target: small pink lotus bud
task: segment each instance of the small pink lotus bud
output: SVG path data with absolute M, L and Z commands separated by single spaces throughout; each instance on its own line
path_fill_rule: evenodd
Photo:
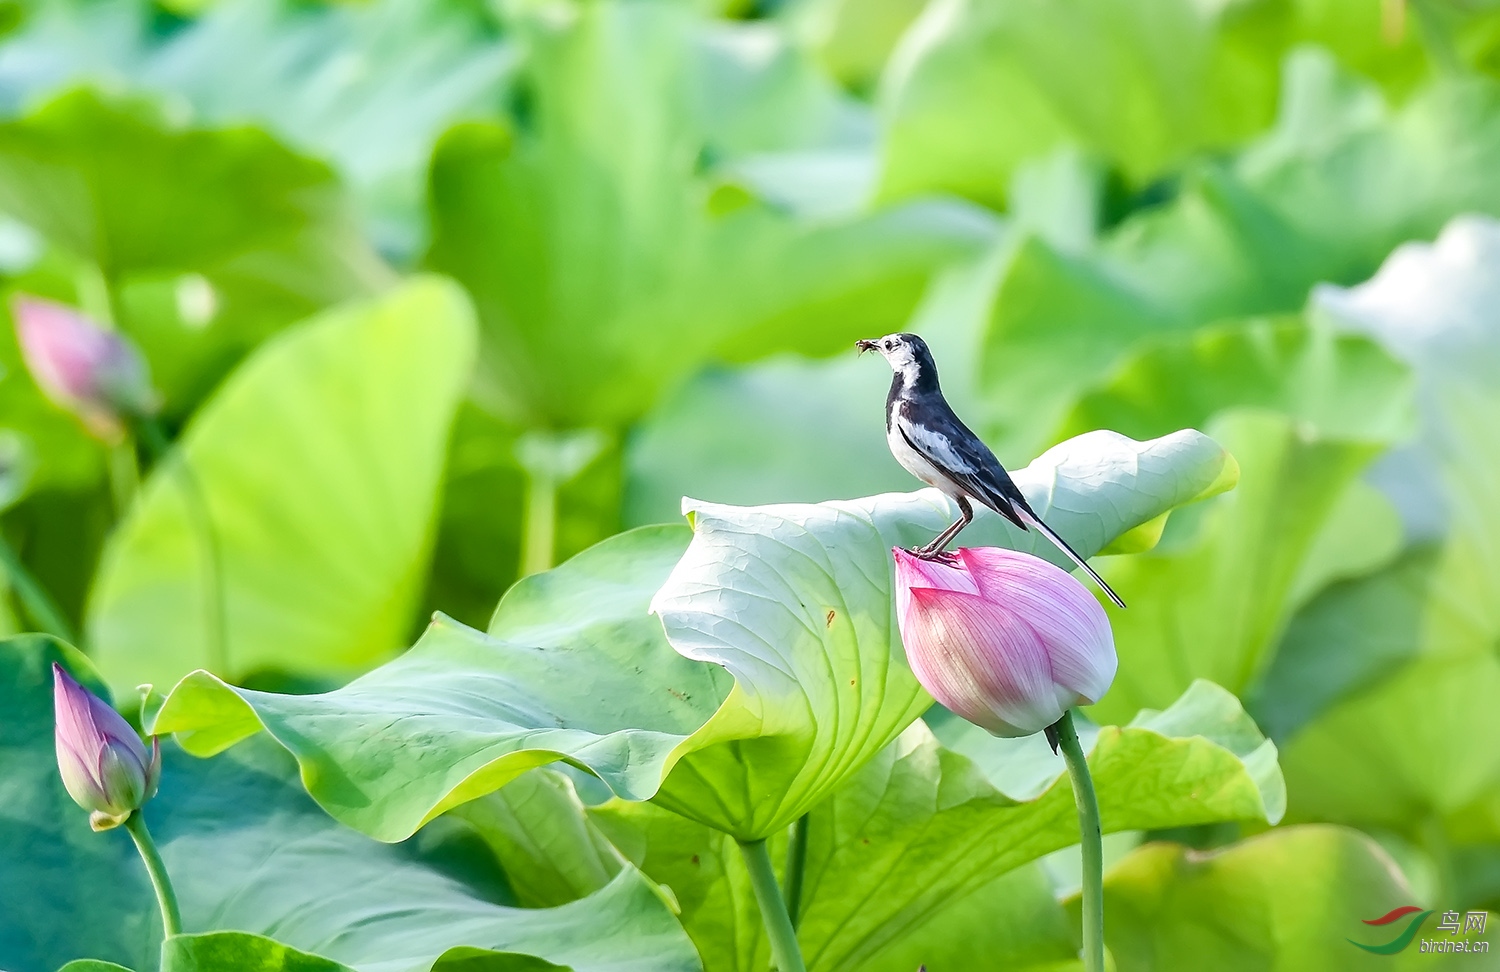
M 36 384 L 53 402 L 78 414 L 94 434 L 109 441 L 120 437 L 125 419 L 152 414 L 158 408 L 158 398 L 151 385 L 147 365 L 137 350 L 119 334 L 103 328 L 68 306 L 26 295 L 16 295 L 11 304 L 20 349 Z
M 73 800 L 91 813 L 90 820 L 93 830 L 102 831 L 118 826 L 155 794 L 160 776 L 160 743 L 153 737 L 150 753 L 135 730 L 113 708 L 79 684 L 54 662 L 55 737 L 58 763 L 64 785 Z
M 923 560 L 904 550 L 895 549 L 897 618 L 907 658 L 919 682 L 949 710 L 999 736 L 1022 736 L 1041 731 L 1057 722 L 1071 705 L 1095 703 L 1111 685 L 1117 666 L 1112 633 L 1105 611 L 1091 593 L 1066 571 L 1034 556 L 1002 548 L 962 548 L 947 560 Z

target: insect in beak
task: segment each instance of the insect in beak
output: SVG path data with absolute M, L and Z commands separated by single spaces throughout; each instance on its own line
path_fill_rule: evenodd
M 867 351 L 876 350 L 877 344 L 876 340 L 866 339 L 857 340 L 855 345 L 861 354 Z

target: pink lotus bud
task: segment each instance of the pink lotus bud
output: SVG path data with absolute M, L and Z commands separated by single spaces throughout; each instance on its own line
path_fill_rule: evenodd
M 137 350 L 119 334 L 103 328 L 68 306 L 30 296 L 17 294 L 11 305 L 21 352 L 36 383 L 52 401 L 78 414 L 98 437 L 117 440 L 123 430 L 123 419 L 155 413 L 159 403 L 151 385 L 146 363 Z
M 926 561 L 898 547 L 895 554 L 897 618 L 906 654 L 918 681 L 945 707 L 996 735 L 1012 737 L 1036 733 L 1057 722 L 1071 705 L 1095 703 L 1109 687 L 1118 668 L 1112 634 L 1104 609 L 1086 587 L 1062 569 L 1031 555 L 1000 548 L 962 548 L 945 561 Z
M 60 665 L 54 663 L 55 741 L 60 772 L 67 791 L 76 803 L 91 812 L 90 823 L 99 832 L 119 825 L 155 794 L 160 774 L 160 743 L 153 738 L 150 753 L 135 730 L 113 708 L 75 681 Z

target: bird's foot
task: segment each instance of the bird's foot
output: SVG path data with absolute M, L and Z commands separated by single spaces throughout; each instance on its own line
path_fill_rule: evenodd
M 909 548 L 911 553 L 920 559 L 951 565 L 958 564 L 958 558 L 956 554 L 944 550 L 931 548 L 927 546 Z

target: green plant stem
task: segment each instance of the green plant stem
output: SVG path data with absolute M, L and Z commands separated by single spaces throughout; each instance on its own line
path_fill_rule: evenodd
M 799 924 L 806 861 L 809 818 L 805 813 L 792 825 L 788 847 L 784 881 L 786 909 L 794 930 Z
M 76 646 L 77 642 L 70 624 L 42 585 L 27 568 L 17 552 L 4 537 L 0 534 L 0 564 L 30 618 L 45 632 Z
M 181 921 L 177 898 L 166 869 L 155 843 L 148 830 L 141 811 L 136 809 L 127 819 L 124 825 L 132 837 L 149 874 L 162 915 L 165 937 L 169 938 L 181 933 Z
M 123 517 L 129 509 L 138 490 L 140 473 L 134 443 L 127 440 L 110 448 L 108 465 L 112 500 L 117 519 Z
M 740 841 L 739 846 L 750 876 L 753 889 L 770 942 L 774 966 L 780 972 L 806 972 L 793 925 L 774 873 L 765 839 L 748 842 Z
M 528 470 L 523 531 L 520 575 L 524 576 L 549 570 L 554 564 L 557 509 L 557 483 L 554 477 L 540 472 Z
M 208 668 L 216 674 L 229 677 L 228 642 L 223 563 L 218 534 L 206 496 L 197 477 L 182 450 L 175 449 L 157 419 L 147 416 L 138 421 L 136 431 L 156 467 L 169 462 L 180 487 L 204 565 L 206 577 L 203 608 L 206 634 Z
M 1077 808 L 1081 841 L 1082 863 L 1082 928 L 1083 956 L 1086 972 L 1104 972 L 1103 909 L 1103 873 L 1102 832 L 1097 798 L 1090 771 L 1069 709 L 1053 727 L 1060 750 L 1066 761 Z

